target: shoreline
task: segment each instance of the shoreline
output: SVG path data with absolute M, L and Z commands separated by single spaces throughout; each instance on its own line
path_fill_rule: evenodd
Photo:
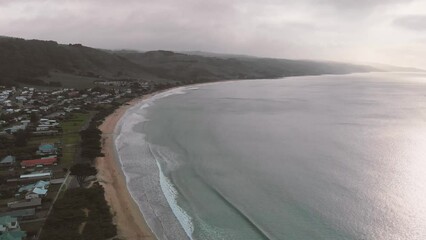
M 114 134 L 116 126 L 119 121 L 126 111 L 140 102 L 162 91 L 158 91 L 138 98 L 133 99 L 123 104 L 110 115 L 106 117 L 102 124 L 98 127 L 102 132 L 102 151 L 105 156 L 96 158 L 96 167 L 98 171 L 97 179 L 104 188 L 105 192 L 105 198 L 111 209 L 113 216 L 113 221 L 117 228 L 117 235 L 120 239 L 133 240 L 154 240 L 156 238 L 147 223 L 139 207 L 131 195 L 128 189 L 126 179 L 115 151 Z

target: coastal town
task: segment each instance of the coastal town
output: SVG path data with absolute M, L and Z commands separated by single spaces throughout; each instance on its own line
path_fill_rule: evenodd
M 58 88 L 12 87 L 0 86 L 0 240 L 54 239 L 63 227 L 67 227 L 69 238 L 61 236 L 61 239 L 77 239 L 85 235 L 82 239 L 104 239 L 116 237 L 115 227 L 111 225 L 111 215 L 103 197 L 103 191 L 99 186 L 93 161 L 102 155 L 100 147 L 101 139 L 98 127 L 102 120 L 119 106 L 132 99 L 169 86 L 163 85 L 155 85 L 149 82 L 133 81 L 98 81 L 93 88 L 85 89 Z M 61 221 L 73 222 L 76 236 L 73 235 L 68 226 L 61 226 Z M 85 204 L 75 213 L 73 204 Z M 95 218 L 97 213 L 103 218 Z M 94 232 L 103 236 L 93 236 Z M 97 229 L 91 232 L 88 228 Z M 110 221 L 105 223 L 98 221 Z

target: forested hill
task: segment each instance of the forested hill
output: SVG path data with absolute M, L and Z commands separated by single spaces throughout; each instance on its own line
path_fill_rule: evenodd
M 53 41 L 27 40 L 0 36 L 0 83 L 9 83 L 44 84 L 58 80 L 58 76 L 73 76 L 72 80 L 77 84 L 81 81 L 92 81 L 96 79 L 138 79 L 152 81 L 178 81 L 184 83 L 215 81 L 219 80 L 234 79 L 275 78 L 286 76 L 328 74 L 341 74 L 345 73 L 375 71 L 373 67 L 340 63 L 277 59 L 233 57 L 211 57 L 163 51 L 138 52 L 134 51 L 110 51 L 91 48 L 76 44 L 63 45 Z
M 146 74 L 139 66 L 120 56 L 103 51 L 83 46 L 79 44 L 62 45 L 52 41 L 27 40 L 12 38 L 0 38 L 0 82 L 26 82 L 36 80 L 48 76 L 52 71 L 66 73 L 71 75 L 84 76 L 96 78 L 101 77 L 115 78 L 124 77 L 142 77 Z
M 244 79 L 267 78 L 276 78 L 286 76 L 315 75 L 324 74 L 339 74 L 359 72 L 377 71 L 374 67 L 341 63 L 329 62 L 323 62 L 300 60 L 275 59 L 267 58 L 228 57 L 209 57 L 196 55 L 192 55 L 167 51 L 153 51 L 142 53 L 129 51 L 115 52 L 117 54 L 143 67 L 147 71 L 154 75 L 169 79 L 174 79 L 185 82 L 190 81 L 215 81 L 225 79 Z

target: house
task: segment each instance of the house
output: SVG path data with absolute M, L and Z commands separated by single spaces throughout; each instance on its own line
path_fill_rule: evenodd
M 17 133 L 18 131 L 25 130 L 27 126 L 27 124 L 23 124 L 19 125 L 16 125 L 9 128 L 4 129 L 4 132 L 6 132 L 10 134 Z
M 38 194 L 32 192 L 28 192 L 25 196 L 25 199 L 28 200 L 33 199 L 40 198 Z
M 56 154 L 57 150 L 57 149 L 54 144 L 41 144 L 38 149 L 38 152 L 36 153 L 45 155 L 48 154 Z
M 41 180 L 37 182 L 36 183 L 23 186 L 18 189 L 18 193 L 29 192 L 36 188 L 44 189 L 48 189 L 50 184 L 50 182 L 49 181 L 45 181 Z
M 36 131 L 44 131 L 49 130 L 50 126 L 38 126 L 37 128 L 36 126 Z
M 0 161 L 0 167 L 11 166 L 15 165 L 16 161 L 16 158 L 13 156 L 9 155 L 5 157 L 1 160 Z
M 41 166 L 58 165 L 57 164 L 58 161 L 56 157 L 52 157 L 50 158 L 45 158 L 30 160 L 25 160 L 21 161 L 21 167 L 24 168 L 32 167 Z
M 0 217 L 0 232 L 2 233 L 7 232 L 13 230 L 19 230 L 20 228 L 19 224 L 17 220 L 17 218 L 9 216 L 4 216 Z
M 37 136 L 41 136 L 45 135 L 43 136 L 50 135 L 55 135 L 59 134 L 59 131 L 57 130 L 43 130 L 45 131 L 40 131 L 32 132 L 32 135 Z
M 37 187 L 33 189 L 31 189 L 33 190 L 29 192 L 25 195 L 25 199 L 29 200 L 30 199 L 38 198 L 42 198 L 46 196 L 48 191 L 47 189 Z
M 50 171 L 45 171 L 43 172 L 34 172 L 30 174 L 26 174 L 20 175 L 20 180 L 26 179 L 30 180 L 43 179 L 50 179 L 52 175 L 52 172 Z
M 12 209 L 17 209 L 32 208 L 41 206 L 41 199 L 39 198 L 34 198 L 34 199 L 18 201 L 11 202 L 7 203 L 7 206 Z
M 32 219 L 36 218 L 35 212 L 35 208 L 29 208 L 27 209 L 22 209 L 5 212 L 0 213 L 0 217 L 6 216 L 15 217 L 19 220 L 25 220 Z
M 40 197 L 43 197 L 47 195 L 48 190 L 43 188 L 39 188 L 38 187 L 34 188 L 32 192 L 33 194 L 37 194 L 39 198 Z
M 0 236 L 0 240 L 21 240 L 25 239 L 26 235 L 26 232 L 19 230 L 16 231 L 6 232 L 1 235 Z

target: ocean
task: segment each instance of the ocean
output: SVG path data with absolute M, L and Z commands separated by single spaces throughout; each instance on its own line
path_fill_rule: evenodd
M 243 240 L 258 239 L 317 240 L 323 239 L 366 240 L 389 240 L 393 239 L 416 240 L 426 239 L 426 73 L 365 73 L 359 74 L 293 77 L 274 79 L 231 81 L 182 87 L 163 92 L 130 108 L 117 125 L 115 137 L 116 149 L 132 196 L 138 204 L 148 224 L 158 239 L 239 239 Z

